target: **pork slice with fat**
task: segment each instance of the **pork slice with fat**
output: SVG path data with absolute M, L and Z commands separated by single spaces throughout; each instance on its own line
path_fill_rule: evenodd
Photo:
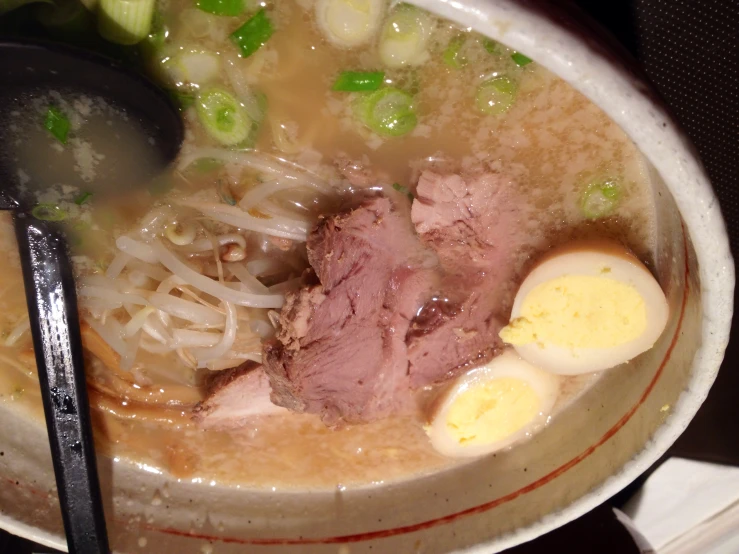
M 416 387 L 442 380 L 452 371 L 468 364 L 487 361 L 502 344 L 497 334 L 507 321 L 515 285 L 513 256 L 520 241 L 520 212 L 509 181 L 503 176 L 492 173 L 464 176 L 426 171 L 421 174 L 411 214 L 413 223 L 423 243 L 435 252 L 444 274 L 441 284 L 411 323 L 407 338 L 411 386 Z
M 294 411 L 318 413 L 328 425 L 366 422 L 409 409 L 411 397 L 405 340 L 411 319 L 423 301 L 434 277 L 428 254 L 416 238 L 407 213 L 384 197 L 375 197 L 367 200 L 355 209 L 325 218 L 311 234 L 307 243 L 309 260 L 321 284 L 306 288 L 289 295 L 280 317 L 281 328 L 275 340 L 265 345 L 265 366 L 273 388 L 273 401 Z
M 214 373 L 210 378 L 207 387 L 206 399 L 193 408 L 193 419 L 205 428 L 223 428 L 236 427 L 251 419 L 260 416 L 279 414 L 288 411 L 283 408 L 275 405 L 270 400 L 271 388 L 267 377 L 261 365 L 254 362 L 248 361 L 239 366 Z

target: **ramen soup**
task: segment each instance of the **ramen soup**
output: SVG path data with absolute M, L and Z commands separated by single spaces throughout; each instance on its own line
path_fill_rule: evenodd
M 105 166 L 115 149 L 138 149 L 142 166 L 151 147 L 147 138 L 108 121 L 111 107 L 98 99 L 58 90 L 21 98 L 3 126 L 33 140 L 12 142 L 18 167 L 30 191 L 39 180 L 52 185 L 38 192 L 34 216 L 65 224 L 76 269 L 89 390 L 98 447 L 117 461 L 191 480 L 255 487 L 314 488 L 367 485 L 426 474 L 513 446 L 541 429 L 607 370 L 612 371 L 652 347 L 668 320 L 664 295 L 649 270 L 654 242 L 654 204 L 644 160 L 624 132 L 578 92 L 525 55 L 409 5 L 370 0 L 285 0 L 276 4 L 172 0 L 158 6 L 149 35 L 139 46 L 150 72 L 180 105 L 187 133 L 180 157 L 167 174 L 142 186 L 102 187 L 106 172 L 130 176 L 129 168 Z M 0 302 L 0 399 L 7 408 L 42 413 L 16 245 L 9 218 L 3 218 Z

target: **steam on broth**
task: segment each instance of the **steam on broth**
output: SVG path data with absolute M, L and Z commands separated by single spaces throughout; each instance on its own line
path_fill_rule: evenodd
M 180 101 L 188 132 L 177 166 L 156 182 L 123 195 L 88 189 L 106 175 L 86 171 L 102 165 L 105 148 L 131 148 L 145 165 L 148 139 L 122 130 L 116 143 L 109 137 L 83 138 L 85 125 L 104 127 L 109 108 L 95 99 L 49 96 L 33 99 L 38 127 L 28 131 L 42 147 L 20 151 L 30 181 L 43 179 L 55 185 L 38 203 L 55 206 L 68 226 L 77 271 L 89 385 L 99 445 L 111 456 L 127 458 L 185 478 L 262 487 L 324 487 L 385 482 L 437 471 L 460 461 L 436 451 L 423 427 L 440 414 L 456 414 L 443 425 L 460 425 L 493 397 L 523 415 L 520 401 L 506 404 L 509 389 L 531 398 L 530 413 L 542 415 L 535 398 L 540 368 L 526 369 L 527 383 L 514 382 L 518 374 L 485 365 L 505 347 L 498 341 L 487 353 L 446 368 L 444 377 L 403 390 L 410 400 L 381 418 L 338 408 L 312 410 L 290 382 L 289 410 L 269 404 L 263 381 L 245 382 L 263 407 L 229 427 L 207 424 L 214 401 L 218 375 L 242 365 L 265 363 L 274 390 L 278 362 L 265 343 L 285 348 L 291 300 L 318 291 L 322 302 L 332 301 L 328 283 L 307 283 L 306 268 L 320 273 L 309 243 L 325 225 L 348 228 L 368 198 L 381 198 L 419 234 L 409 237 L 429 258 L 414 269 L 432 273 L 422 311 L 427 316 L 452 275 L 424 229 L 422 207 L 434 204 L 423 187 L 447 186 L 446 177 L 463 175 L 468 191 L 479 181 L 515 200 L 509 226 L 516 245 L 505 259 L 496 309 L 507 324 L 518 286 L 543 252 L 580 238 L 613 239 L 649 263 L 653 246 L 654 220 L 650 183 L 640 155 L 621 129 L 573 88 L 521 54 L 405 4 L 394 7 L 370 0 L 363 20 L 339 0 L 290 0 L 230 16 L 212 15 L 188 2 L 174 0 L 160 4 L 159 45 L 146 47 L 149 71 Z M 0 268 L 1 400 L 9 406 L 41 410 L 22 282 L 10 221 L 3 217 L 0 247 L 9 261 Z M 547 377 L 548 418 L 577 398 L 598 376 L 589 374 Z M 43 111 L 50 103 L 77 120 L 65 145 L 41 126 Z M 77 170 L 65 172 L 43 162 L 59 150 Z M 447 390 L 461 384 L 484 384 L 479 395 Z M 521 415 L 521 438 L 535 432 L 543 423 L 530 427 Z M 281 359 L 289 378 L 295 357 Z M 74 144 L 90 143 L 80 155 Z M 468 405 L 450 405 L 463 396 Z M 471 378 L 469 368 L 483 367 Z M 376 227 L 388 223 L 377 215 Z

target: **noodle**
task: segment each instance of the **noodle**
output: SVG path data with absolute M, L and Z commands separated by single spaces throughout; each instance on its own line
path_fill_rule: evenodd
M 306 242 L 309 225 L 302 221 L 279 217 L 271 217 L 264 219 L 255 217 L 235 206 L 188 201 L 180 201 L 178 204 L 196 209 L 214 219 L 235 227 L 258 232 L 273 236 Z
M 213 159 L 248 167 L 265 174 L 293 179 L 305 186 L 311 187 L 324 194 L 329 194 L 333 191 L 321 178 L 292 163 L 282 159 L 272 157 L 252 151 L 234 151 L 211 148 L 197 148 L 181 156 L 177 166 L 180 171 L 185 169 L 198 159 Z

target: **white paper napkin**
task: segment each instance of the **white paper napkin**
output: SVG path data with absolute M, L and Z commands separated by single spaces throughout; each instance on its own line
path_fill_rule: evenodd
M 628 502 L 623 511 L 628 515 L 636 528 L 659 554 L 706 553 L 712 550 L 718 554 L 723 552 L 736 554 L 739 550 L 724 550 L 739 545 L 739 490 L 739 468 L 677 458 L 671 458 L 665 462 L 649 477 L 640 491 Z

